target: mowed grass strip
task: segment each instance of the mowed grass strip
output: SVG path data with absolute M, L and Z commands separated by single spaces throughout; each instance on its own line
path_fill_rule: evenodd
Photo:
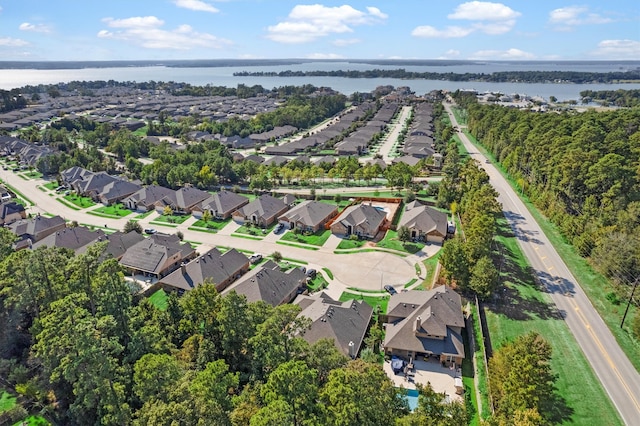
M 87 212 L 94 215 L 106 217 L 115 218 L 119 218 L 124 217 L 132 213 L 132 211 L 126 208 L 121 204 L 116 204 L 108 206 L 103 206 Z
M 280 241 L 287 241 L 318 246 L 322 246 L 327 241 L 331 234 L 331 230 L 322 230 L 310 235 L 305 235 L 301 233 L 297 234 L 292 231 L 287 232 L 281 237 Z
M 559 405 L 555 408 L 560 412 L 558 420 L 579 425 L 605 424 L 610 425 L 623 425 L 622 421 L 571 332 L 549 295 L 540 290 L 530 272 L 530 268 L 514 236 L 505 219 L 501 218 L 499 222 L 499 235 L 495 238 L 500 248 L 495 254 L 501 259 L 502 281 L 505 286 L 491 303 L 485 303 L 483 307 L 490 333 L 490 341 L 494 351 L 505 343 L 531 331 L 537 332 L 551 344 L 553 351 L 551 365 L 558 378 L 556 382 L 557 394 L 563 398 L 566 406 Z

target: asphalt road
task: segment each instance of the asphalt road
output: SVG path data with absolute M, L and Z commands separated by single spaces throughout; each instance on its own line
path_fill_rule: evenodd
M 618 344 L 609 329 L 590 302 L 588 298 L 537 223 L 517 194 L 493 165 L 486 162 L 487 158 L 481 155 L 461 130 L 458 134 L 471 157 L 477 160 L 489 175 L 491 183 L 499 194 L 498 201 L 502 204 L 504 213 L 537 277 L 548 293 L 562 315 L 597 376 L 627 425 L 640 425 L 640 376 Z M 454 126 L 459 126 L 452 112 L 449 104 L 444 104 Z

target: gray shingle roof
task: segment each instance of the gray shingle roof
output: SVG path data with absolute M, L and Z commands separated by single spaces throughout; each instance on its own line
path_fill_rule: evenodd
M 435 232 L 443 237 L 447 235 L 447 214 L 430 207 L 422 204 L 418 201 L 414 201 L 405 205 L 405 210 L 397 226 L 405 226 L 411 229 L 418 229 L 426 234 Z
M 85 250 L 90 245 L 94 243 L 105 239 L 105 233 L 99 229 L 94 231 L 84 226 L 78 226 L 71 228 L 65 228 L 59 231 L 57 231 L 33 244 L 33 249 L 43 246 L 52 247 L 67 248 L 72 250 L 79 254 Z
M 202 209 L 208 209 L 218 213 L 220 215 L 225 215 L 230 213 L 241 207 L 249 202 L 248 198 L 233 192 L 223 190 L 202 201 L 201 206 Z
M 349 225 L 354 227 L 367 222 L 370 229 L 377 229 L 383 222 L 386 217 L 386 212 L 379 210 L 372 206 L 367 204 L 361 204 L 348 207 L 336 220 L 346 225 Z
M 390 319 L 400 318 L 386 325 L 386 331 L 384 347 L 412 351 L 423 353 L 448 354 L 464 357 L 464 348 L 460 332 L 465 325 L 462 309 L 460 296 L 447 286 L 440 286 L 428 291 L 409 291 L 396 294 L 390 297 L 387 315 Z M 434 336 L 433 338 L 423 336 L 425 335 Z
M 286 220 L 290 222 L 301 223 L 309 227 L 314 227 L 321 223 L 337 211 L 337 206 L 311 200 L 307 200 L 295 206 L 284 214 L 279 217 L 279 220 Z
M 306 295 L 295 300 L 303 309 L 298 316 L 310 318 L 312 322 L 311 326 L 302 337 L 307 341 L 312 344 L 323 338 L 332 339 L 334 343 L 345 355 L 349 355 L 349 343 L 353 342 L 357 351 L 360 347 L 372 316 L 373 310 L 369 305 L 362 301 L 353 301 L 339 302 L 332 299 L 324 293 L 319 297 L 312 298 Z
M 245 267 L 249 261 L 247 257 L 235 249 L 228 250 L 224 254 L 215 248 L 193 260 L 184 266 L 184 271 L 178 269 L 160 280 L 163 283 L 179 289 L 190 290 L 199 285 L 207 279 L 211 280 L 216 284 L 221 283 L 232 277 Z
M 245 217 L 251 218 L 254 214 L 258 217 L 267 219 L 274 216 L 287 207 L 283 200 L 274 197 L 268 194 L 264 194 L 254 200 L 238 210 Z
M 254 269 L 241 281 L 235 283 L 222 292 L 223 295 L 233 291 L 246 296 L 248 302 L 263 301 L 273 306 L 277 306 L 287 301 L 287 297 L 305 282 L 306 277 L 300 268 L 294 268 L 284 273 L 273 261 L 268 261 Z

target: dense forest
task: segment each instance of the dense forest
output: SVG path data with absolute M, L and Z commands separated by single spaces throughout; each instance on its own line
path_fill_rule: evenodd
M 624 109 L 603 112 L 589 111 L 582 113 L 557 113 L 543 114 L 467 102 L 469 130 L 490 150 L 539 209 L 555 223 L 566 238 L 576 247 L 580 254 L 591 259 L 594 265 L 615 283 L 622 286 L 623 294 L 628 294 L 627 286 L 640 277 L 640 108 Z
M 360 71 L 356 70 L 310 71 L 293 71 L 289 70 L 277 72 L 235 72 L 233 76 L 284 77 L 334 77 L 357 78 L 379 78 L 416 79 L 458 81 L 474 81 L 503 83 L 507 82 L 530 83 L 573 83 L 579 84 L 590 83 L 607 83 L 633 81 L 640 81 L 640 70 L 622 71 L 605 73 L 570 71 L 508 71 L 488 73 L 451 73 L 405 71 L 405 69 L 386 70 L 380 69 Z

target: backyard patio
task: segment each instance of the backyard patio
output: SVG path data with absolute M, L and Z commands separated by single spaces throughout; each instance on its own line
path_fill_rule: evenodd
M 429 358 L 428 361 L 420 360 L 415 360 L 413 371 L 408 372 L 407 378 L 402 371 L 395 375 L 393 370 L 391 360 L 385 360 L 383 368 L 388 377 L 391 379 L 396 387 L 403 387 L 406 389 L 416 389 L 416 382 L 424 385 L 430 383 L 435 392 L 445 393 L 452 401 L 463 401 L 463 395 L 456 393 L 456 377 L 460 378 L 459 386 L 462 386 L 459 366 L 443 367 L 438 358 Z

